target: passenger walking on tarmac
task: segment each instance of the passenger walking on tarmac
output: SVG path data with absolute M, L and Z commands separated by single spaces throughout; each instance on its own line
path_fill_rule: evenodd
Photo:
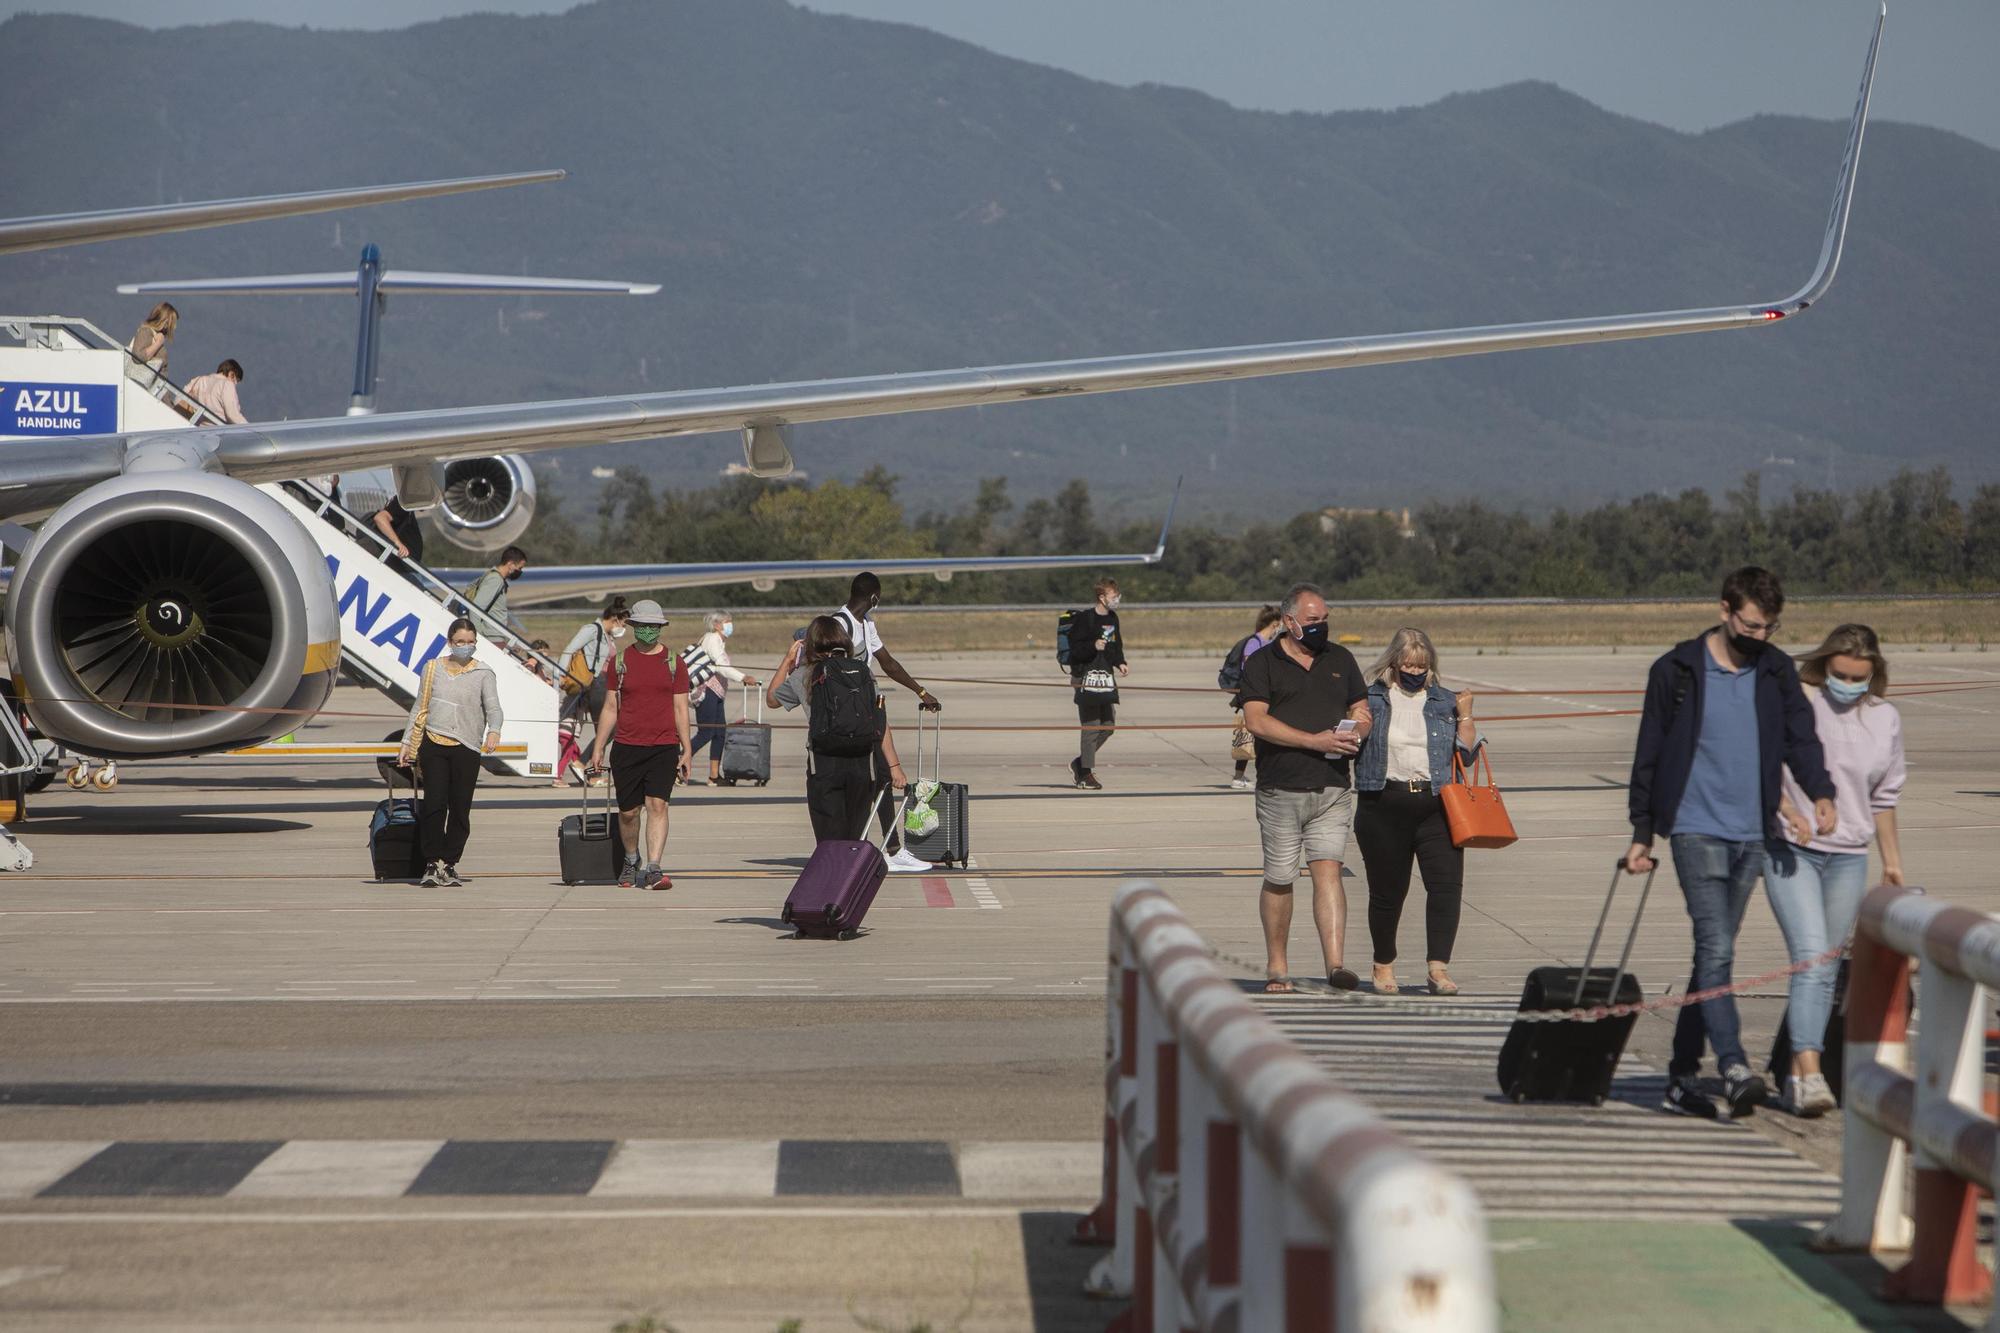
M 492 623 L 485 626 L 484 632 L 490 637 L 496 635 L 496 627 L 516 629 L 508 604 L 508 586 L 524 572 L 530 559 L 523 547 L 509 544 L 503 551 L 497 564 L 481 575 L 466 595 L 468 602 Z
M 139 325 L 127 348 L 132 356 L 150 374 L 136 373 L 134 377 L 147 384 L 154 396 L 162 396 L 168 360 L 168 349 L 177 329 L 178 311 L 171 303 L 159 302 Z
M 729 686 L 757 687 L 760 682 L 732 664 L 726 641 L 733 635 L 733 617 L 728 611 L 717 610 L 709 613 L 700 646 L 716 670 L 696 691 L 695 719 L 696 727 L 690 761 L 698 760 L 705 748 L 709 750 L 709 784 L 735 786 L 735 780 L 724 778 L 720 767 L 726 724 Z
M 1295 882 L 1304 861 L 1313 886 L 1313 915 L 1331 987 L 1355 990 L 1360 978 L 1343 964 L 1347 904 L 1341 874 L 1354 813 L 1349 762 L 1369 736 L 1373 723 L 1361 669 L 1349 650 L 1330 641 L 1326 603 L 1316 585 L 1300 582 L 1279 604 L 1286 637 L 1246 662 L 1241 694 L 1246 722 L 1255 740 L 1257 769 L 1256 810 L 1262 847 L 1263 877 L 1259 910 L 1267 949 L 1266 992 L 1290 992 L 1288 945 Z
M 816 842 L 859 838 L 882 788 L 874 749 L 884 724 L 881 702 L 865 665 L 855 656 L 845 625 L 833 616 L 817 616 L 793 644 L 766 691 L 766 703 L 789 710 L 809 705 L 808 754 L 806 788 L 808 813 Z
M 1254 757 L 1253 739 L 1245 723 L 1240 692 L 1244 664 L 1248 658 L 1277 639 L 1283 633 L 1279 608 L 1268 603 L 1258 612 L 1252 633 L 1231 648 L 1218 672 L 1218 687 L 1239 692 L 1231 700 L 1234 725 L 1231 741 L 1231 756 L 1234 766 L 1231 787 L 1236 790 L 1250 790 L 1253 784 L 1247 775 L 1248 764 Z
M 1628 791 L 1633 838 L 1624 861 L 1628 874 L 1651 872 L 1653 836 L 1666 834 L 1693 928 L 1694 960 L 1689 992 L 1727 988 L 1731 981 L 1734 945 L 1751 895 L 1766 866 L 1766 841 L 1778 816 L 1784 767 L 1790 768 L 1813 807 L 1818 834 L 1836 829 L 1835 788 L 1793 660 L 1770 646 L 1786 598 L 1776 574 L 1748 565 L 1727 575 L 1721 590 L 1722 623 L 1657 658 L 1649 672 Z M 1726 991 L 1680 1009 L 1662 1110 L 1714 1120 L 1721 1112 L 1698 1084 L 1704 1041 L 1713 1049 L 1731 1116 L 1750 1115 L 1769 1092 L 1747 1063 L 1734 995 Z
M 1129 674 L 1117 611 L 1122 599 L 1117 581 L 1105 576 L 1094 585 L 1095 605 L 1072 618 L 1069 633 L 1073 699 L 1078 709 L 1080 728 L 1080 754 L 1070 762 L 1073 784 L 1077 789 L 1102 790 L 1102 784 L 1093 772 L 1096 753 L 1111 739 L 1119 696 L 1118 681 Z
M 480 638 L 471 620 L 461 617 L 450 623 L 445 654 L 428 662 L 406 726 L 399 763 L 406 768 L 414 761 L 421 765 L 422 791 L 419 820 L 420 853 L 427 867 L 420 882 L 425 887 L 463 885 L 457 868 L 469 839 L 471 807 L 482 754 L 492 754 L 499 745 L 503 719 L 494 671 L 474 658 Z
M 1482 744 L 1472 718 L 1473 691 L 1451 692 L 1440 684 L 1437 652 L 1429 636 L 1418 627 L 1397 630 L 1386 650 L 1366 672 L 1372 729 L 1353 766 L 1357 802 L 1353 832 L 1362 854 L 1368 886 L 1368 922 L 1373 952 L 1373 987 L 1379 994 L 1399 993 L 1393 967 L 1398 954 L 1396 934 L 1414 863 L 1423 878 L 1428 989 L 1432 995 L 1456 995 L 1460 989 L 1447 972 L 1460 919 L 1464 853 L 1453 842 L 1440 791 L 1455 780 L 1454 753 L 1470 762 Z
M 594 720 L 602 709 L 606 691 L 602 673 L 612 655 L 629 640 L 629 610 L 623 596 L 612 596 L 598 618 L 584 624 L 565 646 L 557 660 L 564 671 L 561 683 L 564 699 L 558 722 L 559 756 L 554 787 L 566 787 L 573 768 L 589 786 L 602 787 L 608 780 L 601 774 L 583 776 L 583 754 L 578 738 L 584 720 Z
M 1811 800 L 1788 764 L 1784 774 L 1778 835 L 1770 841 L 1765 888 L 1795 965 L 1818 956 L 1846 941 L 1868 885 L 1868 845 L 1872 834 L 1881 851 L 1883 884 L 1905 883 L 1895 810 L 1907 776 L 1899 711 L 1884 698 L 1890 671 L 1874 630 L 1862 624 L 1836 626 L 1818 648 L 1800 660 L 1799 678 L 1805 686 L 1835 793 L 1836 822 L 1833 830 L 1816 832 L 1804 814 Z M 1826 1034 L 1833 1008 L 1837 961 L 1829 959 L 1792 978 L 1786 1017 L 1792 1060 L 1785 1082 L 1785 1106 L 1806 1118 L 1821 1116 L 1838 1104 L 1820 1068 Z
M 873 572 L 862 572 L 853 578 L 847 603 L 832 613 L 848 632 L 855 655 L 868 663 L 872 672 L 883 673 L 917 694 L 920 709 L 934 713 L 941 712 L 941 704 L 902 667 L 884 647 L 872 616 L 880 601 L 880 580 Z M 885 725 L 876 756 L 876 780 L 882 792 L 878 805 L 878 817 L 887 842 L 896 842 L 897 850 L 886 859 L 889 871 L 897 873 L 928 873 L 935 866 L 909 853 L 901 842 L 900 821 L 897 817 L 900 803 L 893 797 L 909 785 L 895 748 L 892 728 Z
M 186 391 L 202 408 L 222 422 L 229 424 L 248 424 L 242 409 L 237 386 L 243 381 L 243 369 L 235 359 L 226 359 L 219 363 L 215 372 L 195 377 L 186 384 Z
M 645 598 L 632 605 L 629 618 L 634 644 L 613 656 L 603 671 L 607 694 L 597 721 L 591 769 L 602 769 L 607 744 L 617 732 L 610 760 L 625 855 L 618 885 L 670 890 L 673 880 L 660 868 L 668 835 L 668 808 L 674 782 L 687 778 L 690 764 L 681 742 L 690 735 L 689 678 L 685 660 L 661 641 L 668 619 L 657 601 Z M 639 864 L 641 809 L 646 814 L 644 869 Z

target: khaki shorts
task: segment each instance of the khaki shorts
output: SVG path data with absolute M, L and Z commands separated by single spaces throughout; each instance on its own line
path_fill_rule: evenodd
M 1297 878 L 1302 865 L 1318 861 L 1344 861 L 1355 808 L 1355 799 L 1351 788 L 1329 788 L 1318 791 L 1294 791 L 1259 788 L 1254 798 L 1261 839 L 1265 882 L 1278 885 L 1289 885 Z

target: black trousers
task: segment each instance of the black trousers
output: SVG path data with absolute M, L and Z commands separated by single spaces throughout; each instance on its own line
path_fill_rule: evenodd
M 441 745 L 427 735 L 420 745 L 418 756 L 423 785 L 419 814 L 419 837 L 422 860 L 455 865 L 461 859 L 469 838 L 471 808 L 481 761 L 477 748 L 463 744 Z
M 811 754 L 806 783 L 808 813 L 816 842 L 865 838 L 873 802 L 878 788 L 873 756 L 835 756 Z
M 1414 793 L 1392 780 L 1382 792 L 1359 792 L 1353 832 L 1361 851 L 1368 885 L 1368 922 L 1375 964 L 1388 965 L 1397 959 L 1396 931 L 1410 883 L 1413 862 L 1421 871 L 1425 892 L 1426 958 L 1449 963 L 1460 919 L 1463 877 L 1463 850 L 1453 845 L 1441 798 L 1431 793 Z

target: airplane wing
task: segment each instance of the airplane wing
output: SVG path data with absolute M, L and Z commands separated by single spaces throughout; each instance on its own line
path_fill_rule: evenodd
M 382 203 L 561 180 L 567 174 L 561 170 L 541 171 L 187 203 L 0 220 L 0 255 L 343 209 Z
M 927 372 L 510 405 L 419 411 L 174 432 L 172 437 L 139 434 L 93 437 L 92 446 L 125 456 L 150 443 L 175 451 L 200 450 L 209 466 L 255 483 L 318 473 L 473 456 L 551 451 L 608 443 L 741 430 L 751 471 L 781 476 L 792 469 L 787 430 L 796 424 L 1642 338 L 1763 327 L 1810 308 L 1831 286 L 1844 241 L 1885 12 L 1874 30 L 1817 266 L 1802 288 L 1783 300 L 1672 311 Z M 89 464 L 79 442 L 14 492 L 0 489 L 0 517 L 31 512 L 49 497 L 76 493 Z
M 832 577 L 846 578 L 865 569 L 883 576 L 928 574 L 945 580 L 956 573 L 1026 571 L 1157 565 L 1163 557 L 1180 490 L 1178 481 L 1155 547 L 1150 553 L 961 557 L 879 558 L 689 564 L 566 566 L 529 567 L 509 586 L 508 603 L 515 610 L 576 598 L 602 599 L 613 593 L 635 594 L 660 590 L 697 588 L 749 583 L 761 587 L 770 583 Z M 432 569 L 432 573 L 461 592 L 470 588 L 486 571 L 482 569 Z
M 388 270 L 382 273 L 376 289 L 387 294 L 449 294 L 522 295 L 545 294 L 657 294 L 661 285 L 618 281 Z M 118 285 L 117 292 L 127 295 L 357 295 L 359 274 L 351 269 L 344 272 L 151 281 Z

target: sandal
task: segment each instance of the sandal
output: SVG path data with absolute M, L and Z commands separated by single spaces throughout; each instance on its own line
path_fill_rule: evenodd
M 1442 969 L 1432 969 L 1428 976 L 1428 989 L 1433 996 L 1454 996 L 1460 993 L 1460 988 Z
M 1286 976 L 1279 974 L 1267 974 L 1267 978 L 1262 991 L 1267 994 L 1287 994 L 1294 993 L 1294 988 L 1291 982 Z
M 1400 993 L 1400 986 L 1394 979 L 1392 972 L 1385 981 L 1379 969 L 1371 981 L 1375 994 L 1395 995 Z

